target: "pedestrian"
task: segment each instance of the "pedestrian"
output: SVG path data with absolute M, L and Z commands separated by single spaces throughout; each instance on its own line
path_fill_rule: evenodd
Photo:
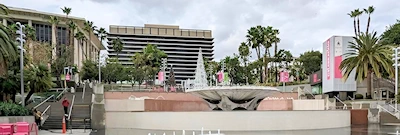
M 62 104 L 64 108 L 64 113 L 67 117 L 68 113 L 68 108 L 70 103 L 69 102 L 67 98 L 65 96 L 64 99 L 62 102 Z
M 36 109 L 34 109 L 34 113 L 33 111 L 35 118 L 35 122 L 38 127 L 39 130 L 41 130 L 41 123 L 42 117 L 42 113 Z

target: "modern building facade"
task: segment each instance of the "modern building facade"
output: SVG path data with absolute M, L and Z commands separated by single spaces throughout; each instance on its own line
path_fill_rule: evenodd
M 323 93 L 340 93 L 341 97 L 347 97 L 347 95 L 353 95 L 353 92 L 357 92 L 357 83 L 355 79 L 355 72 L 351 73 L 346 81 L 342 80 L 343 75 L 339 67 L 342 61 L 349 56 L 344 55 L 349 52 L 349 48 L 347 47 L 351 44 L 348 42 L 353 42 L 353 37 L 349 36 L 333 36 L 323 43 L 323 53 L 322 72 L 323 70 L 322 77 L 322 87 Z
M 135 53 L 142 52 L 142 49 L 146 47 L 147 44 L 152 44 L 157 46 L 157 48 L 165 52 L 168 56 L 167 60 L 168 64 L 168 68 L 166 77 L 168 77 L 170 67 L 173 66 L 176 81 L 179 83 L 183 80 L 194 79 L 195 72 L 198 54 L 201 47 L 204 59 L 213 60 L 213 39 L 211 30 L 180 29 L 179 26 L 146 24 L 143 27 L 129 26 L 119 26 L 111 25 L 109 33 L 107 38 L 109 42 L 108 49 L 110 59 L 111 58 L 116 58 L 117 54 L 113 48 L 112 40 L 119 38 L 121 39 L 124 45 L 122 52 L 118 54 L 119 61 L 124 65 L 133 65 L 132 57 Z
M 86 39 L 90 39 L 92 40 L 81 43 L 79 43 L 75 38 L 73 43 L 69 43 L 69 35 L 67 29 L 67 19 L 65 15 L 61 15 L 57 14 L 49 13 L 28 9 L 9 7 L 9 15 L 0 15 L 0 19 L 5 26 L 15 24 L 13 23 L 19 22 L 22 24 L 27 25 L 33 27 L 36 31 L 36 40 L 40 42 L 46 42 L 50 44 L 52 43 L 52 34 L 56 34 L 52 30 L 52 25 L 49 21 L 51 16 L 58 17 L 60 21 L 57 26 L 56 37 L 57 37 L 56 48 L 61 45 L 73 45 L 73 64 L 77 66 L 80 69 L 84 60 L 89 59 L 97 61 L 100 51 L 105 49 L 97 37 L 92 33 L 90 34 L 83 30 L 84 26 L 85 19 L 83 18 L 68 16 L 68 19 L 72 19 L 77 25 L 77 29 L 74 33 L 80 31 L 84 34 Z M 75 80 L 79 79 L 79 75 L 75 75 Z M 60 49 L 55 52 L 59 55 Z M 29 53 L 34 53 L 33 51 Z

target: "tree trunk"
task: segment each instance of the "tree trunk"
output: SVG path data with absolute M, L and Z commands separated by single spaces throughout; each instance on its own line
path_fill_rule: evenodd
M 52 60 L 55 60 L 56 56 L 56 46 L 57 42 L 56 37 L 56 25 L 54 24 L 52 24 Z
M 28 103 L 28 101 L 33 94 L 34 94 L 34 90 L 30 90 L 27 95 L 25 99 L 25 105 L 29 104 Z
M 354 27 L 355 37 L 358 37 L 356 23 L 356 19 L 354 17 L 353 25 L 354 23 Z
M 369 14 L 368 19 L 367 25 L 366 34 L 368 34 L 370 25 L 370 16 Z
M 372 79 L 371 74 L 373 74 L 369 71 L 368 70 L 367 81 L 367 96 L 365 97 L 372 98 L 371 92 L 372 90 Z
M 357 19 L 358 31 L 358 35 L 360 35 L 360 25 L 359 16 Z

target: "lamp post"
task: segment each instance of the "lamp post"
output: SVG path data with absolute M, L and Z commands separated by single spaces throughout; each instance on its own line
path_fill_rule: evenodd
M 21 42 L 20 43 L 20 47 L 19 45 L 20 51 L 20 78 L 21 92 L 21 96 L 22 106 L 25 106 L 24 88 L 23 69 L 24 69 L 23 64 L 23 54 L 24 50 L 23 45 L 25 41 L 24 37 L 25 38 L 26 37 L 24 33 L 23 34 L 23 29 L 26 27 L 19 22 L 16 23 L 16 24 L 18 28 L 19 29 L 15 32 L 20 36 L 18 38 L 17 36 L 17 41 Z
M 163 78 L 163 86 L 165 93 L 167 91 L 166 86 L 166 82 L 165 84 L 166 81 L 165 80 L 166 76 L 165 78 L 166 74 L 165 71 L 167 67 L 167 58 L 162 58 L 162 64 Z
M 398 92 L 398 70 L 399 64 L 398 62 L 399 58 L 398 54 L 399 54 L 400 47 L 397 47 L 393 49 L 394 53 L 393 55 L 394 65 L 393 65 L 395 68 L 395 109 L 397 112 L 397 100 L 398 96 L 397 98 Z
M 98 63 L 98 67 L 99 73 L 98 72 L 99 76 L 99 84 L 101 84 L 101 60 L 100 62 L 101 56 L 101 52 L 99 51 Z

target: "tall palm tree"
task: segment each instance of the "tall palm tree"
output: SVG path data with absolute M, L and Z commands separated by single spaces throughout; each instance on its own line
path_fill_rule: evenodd
M 267 82 L 269 78 L 269 69 L 268 64 L 269 64 L 271 60 L 271 56 L 270 49 L 272 47 L 272 43 L 274 42 L 273 28 L 272 26 L 262 27 L 257 26 L 258 30 L 259 28 L 261 32 L 262 33 L 260 37 L 260 42 L 263 46 L 265 50 L 264 53 L 264 80 Z
M 101 45 L 103 46 L 103 42 L 107 35 L 108 34 L 106 30 L 104 29 L 106 28 L 102 28 L 102 27 L 98 29 L 96 29 L 96 34 L 100 40 Z M 97 59 L 100 59 L 100 50 L 97 55 L 98 55 L 99 58 Z
M 246 84 L 248 84 L 248 78 L 249 78 L 247 62 L 248 64 L 248 58 L 250 54 L 249 46 L 244 42 L 243 41 L 239 47 L 238 52 L 239 50 L 239 55 L 242 60 L 244 67 L 245 70 Z
M 261 58 L 261 49 L 262 45 L 261 43 L 264 38 L 263 39 L 263 35 L 261 31 L 261 30 L 256 27 L 251 27 L 247 32 L 247 33 L 246 37 L 248 46 L 252 47 L 251 48 L 256 50 L 256 54 L 258 59 L 256 60 L 260 60 Z M 260 77 L 259 82 L 262 83 L 264 78 L 263 77 L 262 65 L 259 65 L 258 69 L 259 75 Z
M 370 19 L 371 21 L 370 15 L 374 12 L 375 8 L 372 6 L 370 6 L 366 9 L 364 9 L 364 13 L 368 14 L 368 20 L 367 24 L 366 33 L 370 32 L 369 31 L 370 23 Z
M 49 24 L 50 22 L 52 25 L 52 60 L 54 60 L 56 56 L 57 36 L 57 25 L 58 25 L 60 21 L 58 17 L 54 16 L 50 16 Z
M 83 49 L 83 41 L 86 39 L 84 34 L 83 33 L 79 31 L 79 33 L 78 31 L 75 35 L 76 40 L 77 39 L 79 46 L 78 44 L 78 48 L 82 48 L 80 49 L 84 56 L 85 61 L 87 58 L 87 56 Z M 80 59 L 80 53 L 78 53 L 78 59 Z
M 381 44 L 379 43 L 379 39 L 376 35 L 376 31 L 372 33 L 362 33 L 359 37 L 355 37 L 355 42 L 350 42 L 349 50 L 350 49 L 349 53 L 346 53 L 347 58 L 341 62 L 339 68 L 344 72 L 343 77 L 344 80 L 347 80 L 351 72 L 355 70 L 355 79 L 360 82 L 367 78 L 367 96 L 370 96 L 372 88 L 371 89 L 372 78 L 371 76 L 373 72 L 379 79 L 383 73 L 379 72 L 381 68 L 391 76 L 393 76 L 393 70 L 391 57 L 392 51 L 393 46 L 389 45 Z
M 363 11 L 359 9 L 355 9 L 354 11 L 357 18 L 357 23 L 358 31 L 357 29 L 358 35 L 360 35 L 360 23 L 359 19 L 360 17 L 363 13 Z
M 354 31 L 356 38 L 358 36 L 357 32 L 357 28 L 356 19 L 357 15 L 355 11 L 351 11 L 351 12 L 347 14 L 352 18 L 353 18 Z
M 86 21 L 84 24 L 84 29 L 89 35 L 89 46 L 86 47 L 92 48 L 90 47 L 92 47 L 91 43 L 92 39 L 91 41 L 91 36 L 94 31 L 97 27 L 95 26 L 94 25 L 92 21 Z M 91 51 L 89 51 L 89 58 L 91 58 Z M 88 49 L 90 50 L 92 49 Z
M 113 49 L 117 54 L 117 61 L 119 59 L 118 56 L 119 58 L 119 53 L 122 52 L 124 44 L 123 44 L 121 39 L 119 37 L 117 38 L 113 40 L 112 39 Z
M 61 8 L 61 9 L 66 16 L 66 21 L 64 22 L 70 22 L 71 20 L 70 21 L 68 17 L 71 12 L 72 9 L 68 7 L 65 7 Z M 75 35 L 73 35 L 73 30 L 72 32 L 68 26 L 67 28 L 68 34 L 70 39 Z M 74 44 L 70 41 L 72 40 L 69 40 L 69 44 L 68 42 L 69 45 Z
M 69 35 L 69 42 L 71 46 L 68 47 L 72 50 L 76 50 L 73 48 L 77 47 L 79 50 L 79 44 L 76 46 L 75 47 L 74 41 L 75 35 L 74 36 L 75 32 L 75 31 L 77 28 L 76 22 L 75 24 L 71 19 L 68 23 Z M 75 63 L 73 62 L 74 58 L 74 54 L 73 56 L 74 51 L 69 51 L 72 53 L 71 56 L 71 63 Z

